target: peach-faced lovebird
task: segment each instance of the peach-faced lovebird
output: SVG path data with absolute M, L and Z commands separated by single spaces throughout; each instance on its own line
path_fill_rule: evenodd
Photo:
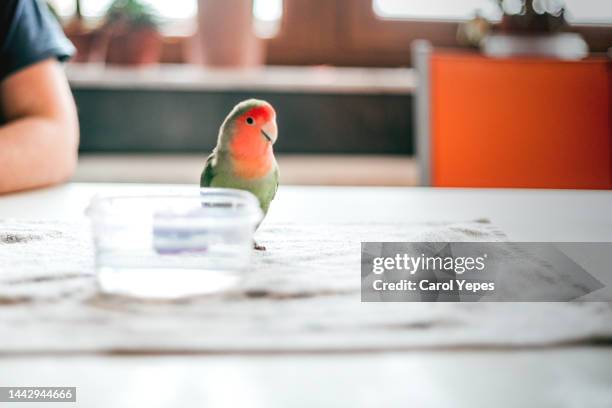
M 233 108 L 220 127 L 217 144 L 212 153 L 207 159 L 200 181 L 201 187 L 214 187 L 233 188 L 246 190 L 254 194 L 258 199 L 265 216 L 276 193 L 279 181 L 279 170 L 273 152 L 273 145 L 277 139 L 276 113 L 271 105 L 264 101 L 252 99 L 241 102 Z M 254 243 L 255 249 L 265 250 L 265 248 Z

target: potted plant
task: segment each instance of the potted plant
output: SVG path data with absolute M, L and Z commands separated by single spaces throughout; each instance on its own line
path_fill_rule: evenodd
M 457 41 L 460 46 L 475 48 L 479 47 L 484 38 L 489 34 L 492 28 L 491 22 L 484 17 L 478 9 L 473 18 L 459 24 L 457 34 Z
M 146 4 L 138 0 L 114 0 L 107 11 L 103 30 L 109 33 L 109 39 L 106 62 L 111 64 L 134 65 L 139 65 L 156 63 L 160 60 L 162 40 L 159 30 L 159 21 L 153 9 Z
M 105 59 L 108 39 L 106 33 L 86 23 L 81 11 L 81 0 L 75 0 L 75 14 L 64 26 L 64 32 L 76 48 L 76 54 L 71 61 L 75 62 L 103 62 Z
M 499 27 L 502 32 L 517 34 L 551 34 L 559 32 L 568 27 L 565 17 L 565 3 L 561 0 L 496 0 L 503 13 L 502 19 Z
M 501 21 L 496 31 L 487 36 L 482 43 L 483 52 L 488 56 L 497 57 L 528 56 L 550 57 L 571 60 L 582 59 L 588 55 L 588 46 L 579 34 L 571 32 L 571 28 L 565 18 L 565 7 L 564 0 L 494 0 L 499 6 L 503 14 Z

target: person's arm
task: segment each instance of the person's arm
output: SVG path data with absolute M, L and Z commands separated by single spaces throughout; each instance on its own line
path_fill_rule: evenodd
M 7 123 L 0 127 L 0 194 L 8 192 L 52 185 L 66 180 L 72 173 L 76 165 L 79 134 L 76 108 L 64 73 L 60 65 L 55 59 L 51 58 L 34 64 L 12 74 L 0 83 L 0 105 Z

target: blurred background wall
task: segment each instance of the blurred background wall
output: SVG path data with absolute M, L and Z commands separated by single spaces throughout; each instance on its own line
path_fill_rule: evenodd
M 418 174 L 431 172 L 431 151 L 419 152 L 418 110 L 419 82 L 424 83 L 423 72 L 415 70 L 411 46 L 415 40 L 424 39 L 435 49 L 476 56 L 488 52 L 484 48 L 485 40 L 519 36 L 531 44 L 544 39 L 544 55 L 519 55 L 514 58 L 561 60 L 553 50 L 572 50 L 577 43 L 577 54 L 571 56 L 575 62 L 594 59 L 609 61 L 606 52 L 612 45 L 612 3 L 595 0 L 468 0 L 464 1 L 334 0 L 319 2 L 308 0 L 88 0 L 53 0 L 49 2 L 79 52 L 67 70 L 79 110 L 81 125 L 81 163 L 75 179 L 102 181 L 154 181 L 195 182 L 203 160 L 215 143 L 217 130 L 228 110 L 239 101 L 252 96 L 269 100 L 278 109 L 280 138 L 277 146 L 285 183 L 320 184 L 414 185 L 435 180 Z M 555 183 L 528 183 L 520 181 L 515 185 L 500 180 L 488 186 L 556 187 Z M 595 138 L 603 149 L 610 149 L 609 126 L 604 126 Z M 519 139 L 501 141 L 501 152 L 520 150 Z M 479 131 L 494 135 L 504 123 L 490 123 Z M 593 102 L 608 110 L 609 91 Z M 546 167 L 546 162 L 524 170 L 524 178 Z M 481 185 L 474 179 L 464 178 L 452 185 Z M 475 88 L 462 87 L 467 107 Z M 449 146 L 446 137 L 437 137 L 436 146 Z M 477 148 L 486 143 L 486 138 L 478 137 L 472 142 Z M 560 38 L 568 32 L 574 35 L 567 44 Z M 598 86 L 609 88 L 609 74 Z M 608 156 L 599 159 L 602 168 L 608 165 Z M 471 134 L 457 134 L 469 144 Z M 514 116 L 511 111 L 507 120 L 518 120 L 519 109 Z M 425 169 L 418 157 L 426 154 Z M 469 162 L 460 165 L 470 171 Z M 523 54 L 536 51 L 522 48 Z M 435 136 L 425 135 L 430 143 Z M 575 134 L 562 135 L 571 140 Z

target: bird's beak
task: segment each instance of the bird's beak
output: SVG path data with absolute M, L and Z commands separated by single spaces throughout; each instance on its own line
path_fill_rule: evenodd
M 265 124 L 261 127 L 261 132 L 264 137 L 271 143 L 273 144 L 276 142 L 277 138 L 277 133 L 278 133 L 276 121 L 275 120 L 271 120 Z

